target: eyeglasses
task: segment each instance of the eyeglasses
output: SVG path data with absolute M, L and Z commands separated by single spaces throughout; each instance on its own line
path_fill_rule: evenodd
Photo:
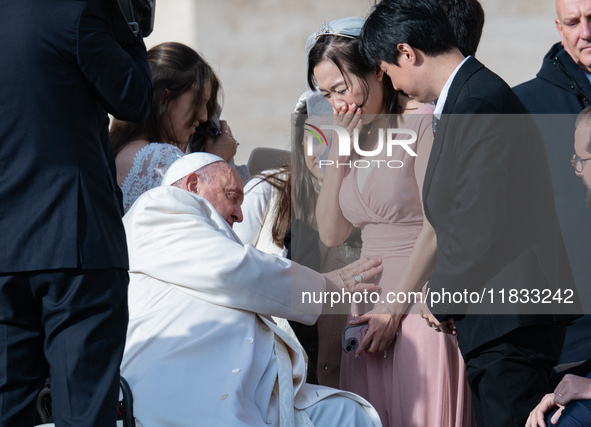
M 582 159 L 575 154 L 571 157 L 571 163 L 573 167 L 577 173 L 581 173 L 583 170 L 586 161 L 591 160 L 591 158 L 588 158 Z

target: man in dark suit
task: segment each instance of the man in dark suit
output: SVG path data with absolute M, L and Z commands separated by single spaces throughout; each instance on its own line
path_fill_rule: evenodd
M 584 188 L 580 186 L 568 161 L 572 153 L 571 136 L 577 114 L 586 107 L 591 105 L 591 54 L 589 48 L 591 44 L 591 0 L 557 0 L 555 24 L 562 41 L 554 44 L 543 58 L 542 65 L 535 78 L 514 88 L 515 93 L 534 116 L 544 137 L 551 170 L 554 194 L 559 221 L 575 279 L 586 315 L 569 326 L 560 363 L 576 362 L 591 357 L 591 282 L 591 263 L 589 259 L 588 243 L 591 239 L 591 212 L 584 203 Z
M 591 358 L 583 363 L 559 373 L 553 380 L 558 383 L 553 393 L 548 393 L 530 414 L 526 427 L 550 426 L 558 423 L 559 418 L 562 426 L 584 426 L 591 425 Z M 574 170 L 574 175 L 582 180 L 583 186 L 586 190 L 585 202 L 591 208 L 591 167 L 585 167 L 588 161 L 591 161 L 591 107 L 586 107 L 577 117 L 575 122 L 574 145 L 574 153 L 571 157 L 571 164 Z
M 389 75 L 395 88 L 422 102 L 437 101 L 434 115 L 438 121 L 434 129 L 434 142 L 427 169 L 423 191 L 425 213 L 436 237 L 431 244 L 424 244 L 425 271 L 416 275 L 429 280 L 428 291 L 436 294 L 474 292 L 486 296 L 487 304 L 462 304 L 449 298 L 433 307 L 438 321 L 455 323 L 460 348 L 466 364 L 478 426 L 523 426 L 529 412 L 549 388 L 548 374 L 557 361 L 564 338 L 567 321 L 558 314 L 573 306 L 558 304 L 500 304 L 502 293 L 507 297 L 512 288 L 531 297 L 543 290 L 573 289 L 574 285 L 556 216 L 547 160 L 541 137 L 527 111 L 505 82 L 472 57 L 465 58 L 458 49 L 450 24 L 436 0 L 385 0 L 377 5 L 363 27 L 361 47 L 364 57 Z
M 0 0 L 0 47 L 4 60 L 0 72 L 0 311 L 0 426 L 33 426 L 36 397 L 50 372 L 54 415 L 58 426 L 114 426 L 118 399 L 119 371 L 127 325 L 127 274 L 128 262 L 119 190 L 116 184 L 114 162 L 108 134 L 108 112 L 124 120 L 139 121 L 147 115 L 151 103 L 152 85 L 145 47 L 141 38 L 130 37 L 125 41 L 117 42 L 110 30 L 106 0 L 57 0 L 40 2 L 35 0 Z

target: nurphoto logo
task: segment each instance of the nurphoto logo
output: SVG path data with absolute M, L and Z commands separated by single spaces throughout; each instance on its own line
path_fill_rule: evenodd
M 325 148 L 328 148 L 328 142 L 326 137 L 322 131 L 318 127 L 308 123 L 304 123 L 304 125 L 313 128 L 311 129 L 304 128 L 304 130 L 310 132 L 319 142 L 322 147 L 324 140 Z M 309 139 L 307 148 L 308 152 L 307 155 L 311 156 L 313 155 L 312 150 L 313 150 L 312 145 L 311 135 L 308 135 Z M 322 136 L 322 140 L 321 137 L 319 137 Z
M 328 148 L 328 141 L 323 130 L 331 130 L 338 139 L 339 156 L 351 156 L 351 141 L 353 141 L 353 149 L 357 154 L 364 158 L 353 161 L 343 162 L 336 162 L 337 167 L 344 166 L 359 168 L 367 168 L 373 165 L 384 166 L 391 168 L 401 168 L 404 164 L 402 160 L 392 159 L 393 155 L 393 147 L 398 146 L 402 147 L 410 156 L 416 157 L 417 153 L 409 146 L 417 142 L 417 134 L 413 129 L 395 128 L 378 128 L 378 141 L 376 147 L 371 150 L 364 150 L 359 147 L 359 130 L 354 128 L 352 137 L 346 129 L 340 126 L 334 125 L 321 125 L 320 128 L 305 122 L 305 125 L 313 129 L 304 129 L 310 133 L 307 137 L 306 145 L 307 155 L 311 156 L 314 155 L 314 138 L 319 142 L 321 146 Z M 321 160 L 319 160 L 319 167 L 331 166 L 335 164 L 334 160 Z M 398 139 L 394 139 L 399 135 L 408 135 L 410 138 Z M 386 149 L 386 159 L 383 155 L 384 145 Z M 375 160 L 370 158 L 375 156 Z

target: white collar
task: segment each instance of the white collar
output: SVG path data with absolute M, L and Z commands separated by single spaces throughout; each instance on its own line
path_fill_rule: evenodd
M 471 56 L 470 54 L 469 56 L 465 57 L 463 61 L 459 64 L 450 76 L 446 82 L 436 102 L 435 107 L 433 114 L 437 119 L 440 119 L 446 100 L 448 93 L 454 78 L 457 73 L 462 66 Z

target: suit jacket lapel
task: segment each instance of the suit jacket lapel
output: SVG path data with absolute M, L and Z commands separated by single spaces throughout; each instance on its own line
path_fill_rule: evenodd
M 460 93 L 468 79 L 478 70 L 484 66 L 475 58 L 471 57 L 464 63 L 455 76 L 449 90 L 443 109 L 441 117 L 437 125 L 437 130 L 434 136 L 434 140 L 426 171 L 426 174 L 423 187 L 423 200 L 425 200 L 429 190 L 435 168 L 439 160 L 443 146 L 443 142 L 449 120 L 449 115 L 453 113 L 453 108 L 456 103 Z
M 436 165 L 439 159 L 443 144 L 443 138 L 445 131 L 447 123 L 447 116 L 442 115 L 437 126 L 437 130 L 434 134 L 434 138 L 433 143 L 426 170 L 425 180 L 423 186 L 423 200 L 425 200 L 433 175 Z

